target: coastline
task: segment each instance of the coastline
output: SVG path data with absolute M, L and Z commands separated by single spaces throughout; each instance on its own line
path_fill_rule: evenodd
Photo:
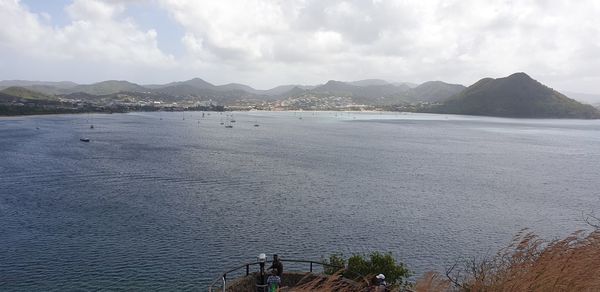
M 304 110 L 300 109 L 296 110 L 288 109 L 275 109 L 271 110 L 257 109 L 249 109 L 245 110 L 239 109 L 231 109 L 224 107 L 223 110 L 205 109 L 207 110 L 195 109 L 173 110 L 139 110 L 117 111 L 93 111 L 61 112 L 14 114 L 7 115 L 0 112 L 0 119 L 19 117 L 40 116 L 70 115 L 89 114 L 120 114 L 133 113 L 156 112 L 234 112 L 284 112 L 307 113 L 315 112 L 324 113 L 330 112 L 349 113 L 381 113 L 379 114 L 389 113 L 405 115 L 410 114 L 426 114 L 442 116 L 465 117 L 482 117 L 506 119 L 521 120 L 537 120 L 541 121 L 546 120 L 572 120 L 576 121 L 591 120 L 600 120 L 600 118 L 592 118 L 552 117 L 531 117 L 509 116 L 481 115 L 461 114 L 419 111 L 402 111 L 380 110 L 334 110 L 330 109 L 324 110 Z

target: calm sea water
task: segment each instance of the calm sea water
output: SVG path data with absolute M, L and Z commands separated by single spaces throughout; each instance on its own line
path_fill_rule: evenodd
M 341 113 L 235 113 L 236 122 L 231 130 L 219 125 L 222 115 L 195 113 L 176 113 L 139 113 L 104 115 L 70 115 L 0 118 L 0 291 L 139 290 L 206 290 L 207 283 L 222 271 L 255 258 L 258 253 L 278 253 L 285 258 L 319 259 L 333 252 L 348 254 L 375 251 L 390 251 L 416 273 L 444 269 L 464 259 L 489 255 L 508 243 L 517 232 L 525 227 L 551 240 L 586 226 L 582 215 L 600 209 L 600 121 L 530 120 L 415 114 Z M 80 137 L 90 137 L 91 143 L 79 142 Z

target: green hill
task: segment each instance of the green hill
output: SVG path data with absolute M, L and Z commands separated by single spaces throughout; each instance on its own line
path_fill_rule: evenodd
M 589 119 L 600 118 L 600 112 L 592 106 L 579 103 L 529 77 L 526 73 L 516 73 L 507 77 L 498 79 L 486 78 L 479 81 L 445 101 L 443 105 L 429 109 L 432 111 L 442 113 L 509 117 L 528 118 L 578 118 Z
M 378 79 L 364 79 L 366 80 L 362 80 L 346 82 L 348 84 L 356 86 L 367 86 L 382 85 L 386 85 L 390 84 L 390 83 L 384 80 Z
M 137 84 L 126 81 L 109 80 L 97 83 L 86 85 L 79 85 L 72 88 L 69 88 L 67 93 L 72 93 L 81 92 L 90 94 L 95 95 L 104 95 L 111 94 L 128 91 L 131 92 L 145 92 L 150 90 Z
M 153 89 L 159 89 L 171 87 L 177 88 L 178 87 L 189 87 L 199 89 L 214 89 L 218 86 L 216 86 L 200 78 L 193 78 L 193 79 L 182 81 L 173 82 L 165 84 L 159 84 L 147 85 L 143 86 L 146 88 Z
M 0 93 L 3 93 L 4 95 L 13 97 L 18 98 L 33 100 L 56 100 L 58 99 L 54 96 L 49 95 L 21 87 L 8 87 L 8 88 L 1 90 Z
M 415 87 L 410 90 L 407 94 L 410 100 L 416 101 L 429 102 L 439 102 L 444 100 L 462 91 L 466 88 L 462 85 L 456 84 L 451 84 L 440 81 L 429 81 Z
M 388 83 L 381 85 L 375 84 L 355 85 L 345 82 L 331 80 L 326 83 L 309 90 L 310 92 L 316 95 L 342 96 L 358 98 L 377 99 L 377 98 L 393 96 L 403 96 L 409 88 L 405 86 L 396 86 Z
M 76 83 L 68 81 L 55 82 L 49 81 L 40 81 L 18 80 L 2 80 L 0 83 L 0 88 L 17 87 L 24 87 L 41 86 L 52 87 L 60 89 L 65 89 L 74 87 L 78 85 Z

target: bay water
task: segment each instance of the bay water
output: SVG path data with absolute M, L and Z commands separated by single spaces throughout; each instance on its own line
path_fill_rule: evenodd
M 442 271 L 467 259 L 491 256 L 525 227 L 547 239 L 563 237 L 574 231 L 587 228 L 583 217 L 600 209 L 600 120 L 537 120 L 422 114 L 314 112 L 234 112 L 232 128 L 223 127 L 227 113 L 145 113 L 62 115 L 0 118 L 0 291 L 141 290 L 176 290 L 205 291 L 210 280 L 231 267 L 254 260 L 259 253 L 278 254 L 285 259 L 319 259 L 332 253 L 354 254 L 375 251 L 390 252 L 417 275 L 430 270 Z M 89 137 L 89 143 L 79 141 Z

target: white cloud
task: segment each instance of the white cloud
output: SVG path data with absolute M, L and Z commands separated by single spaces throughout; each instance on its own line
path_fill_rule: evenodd
M 600 75 L 600 69 L 585 68 L 584 60 L 599 59 L 597 48 L 600 9 L 595 1 L 506 1 L 502 0 L 482 1 L 471 0 L 433 1 L 326 1 L 311 0 L 218 1 L 162 0 L 162 5 L 188 33 L 185 39 L 189 53 L 209 62 L 220 62 L 235 66 L 255 68 L 257 75 L 266 80 L 276 74 L 280 76 L 291 70 L 305 72 L 304 82 L 316 80 L 314 72 L 328 72 L 330 76 L 319 76 L 323 81 L 330 78 L 351 79 L 378 77 L 399 80 L 417 80 L 441 79 L 455 82 L 471 83 L 484 76 L 502 76 L 517 71 L 526 71 L 542 80 L 569 85 L 560 78 L 577 71 L 594 76 Z M 273 74 L 274 67 L 284 71 Z M 194 39 L 195 46 L 190 46 L 189 39 Z M 228 77 L 237 75 L 233 72 Z
M 173 62 L 173 57 L 162 53 L 158 48 L 155 30 L 141 31 L 134 22 L 123 15 L 125 8 L 124 4 L 91 0 L 76 0 L 65 8 L 72 22 L 65 27 L 52 27 L 39 19 L 45 14 L 36 14 L 31 12 L 17 0 L 0 0 L 0 41 L 16 55 L 44 59 L 77 60 L 88 65 L 88 61 L 108 62 L 107 67 L 112 64 L 121 65 L 165 66 Z
M 593 0 L 570 1 L 566 0 L 481 1 L 477 0 L 380 0 L 376 1 L 354 0 L 343 1 L 325 0 L 221 0 L 217 1 L 179 0 L 76 0 L 65 9 L 72 20 L 68 26 L 50 27 L 42 15 L 30 12 L 16 0 L 0 0 L 0 47 L 11 48 L 14 54 L 25 54 L 50 58 L 74 60 L 104 60 L 120 68 L 152 66 L 165 69 L 157 73 L 164 81 L 199 76 L 214 82 L 244 82 L 260 87 L 268 87 L 283 83 L 315 83 L 333 79 L 346 80 L 372 78 L 417 82 L 435 79 L 468 84 L 486 76 L 499 77 L 518 71 L 524 71 L 555 88 L 584 91 L 599 92 L 600 66 L 600 2 Z M 132 1 L 139 7 L 149 3 L 158 3 L 184 31 L 180 38 L 185 54 L 176 59 L 158 50 L 156 31 L 152 30 L 143 31 L 127 13 Z M 142 76 L 153 79 L 149 72 Z
M 87 1 L 77 0 L 66 8 L 68 13 L 73 20 L 83 20 L 110 21 L 116 16 L 124 12 L 125 8 L 124 4 L 119 3 L 113 4 L 109 4 L 108 2 L 96 1 Z
M 29 47 L 34 44 L 39 40 L 43 39 L 47 30 L 40 24 L 39 16 L 35 14 L 29 13 L 21 7 L 18 0 L 4 0 L 0 2 L 0 21 L 2 22 L 0 26 L 0 46 L 16 49 L 17 50 Z

